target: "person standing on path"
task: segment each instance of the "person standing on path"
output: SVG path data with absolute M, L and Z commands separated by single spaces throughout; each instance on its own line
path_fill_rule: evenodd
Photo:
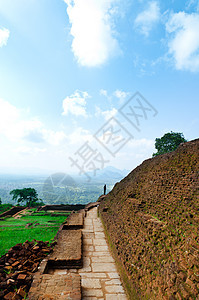
M 106 183 L 104 186 L 104 195 L 106 195 Z

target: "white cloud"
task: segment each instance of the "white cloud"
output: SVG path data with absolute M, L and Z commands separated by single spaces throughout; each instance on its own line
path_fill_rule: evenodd
M 120 90 L 116 90 L 114 93 L 115 96 L 120 99 L 123 98 L 125 98 L 128 94 L 129 93 Z
M 166 25 L 166 31 L 170 34 L 168 42 L 169 52 L 172 56 L 174 58 L 176 69 L 181 70 L 199 71 L 199 14 L 196 13 L 188 14 L 184 12 L 178 12 L 180 13 L 175 13 L 171 15 Z
M 140 139 L 133 139 L 127 143 L 127 144 L 117 155 L 117 156 L 114 161 L 116 167 L 123 169 L 133 170 L 136 167 L 143 162 L 143 160 L 147 159 L 152 157 L 152 153 L 156 152 L 155 151 L 154 142 L 155 144 L 154 140 L 146 139 L 147 138 L 142 138 Z
M 71 29 L 70 32 L 73 37 L 72 46 L 72 50 L 77 60 L 80 65 L 85 66 L 92 67 L 101 65 L 107 61 L 112 55 L 116 54 L 119 50 L 118 43 L 114 36 L 113 23 L 113 10 L 112 8 L 115 0 L 70 0 L 64 0 L 68 6 L 67 11 L 71 25 Z
M 87 117 L 86 108 L 86 99 L 90 97 L 88 93 L 87 92 L 77 91 L 75 93 L 70 96 L 66 97 L 63 101 L 63 110 L 64 110 L 62 114 L 65 115 L 69 114 L 69 113 L 74 115 L 76 116 L 80 116 Z
M 10 31 L 8 29 L 4 28 L 2 29 L 0 29 L 0 47 L 2 47 L 6 45 L 7 45 L 8 37 L 9 39 Z
M 96 106 L 96 110 L 95 115 L 96 117 L 100 117 L 101 116 L 106 120 L 110 119 L 110 118 L 115 116 L 117 114 L 117 110 L 116 108 L 112 108 L 111 110 L 102 111 L 100 107 Z
M 109 95 L 108 96 L 108 91 L 103 89 L 100 90 L 100 95 L 104 96 L 105 97 L 109 100 L 112 100 L 113 96 L 119 99 L 121 103 L 125 99 L 128 95 L 129 97 L 129 93 L 118 89 L 113 92 Z
M 107 90 L 101 89 L 100 91 L 100 95 L 107 97 L 108 97 L 108 93 Z
M 62 131 L 56 131 L 44 129 L 43 131 L 44 139 L 50 144 L 56 146 L 60 145 L 62 142 L 66 140 L 66 136 L 64 132 Z
M 15 140 L 22 137 L 20 125 L 17 121 L 18 120 L 20 115 L 20 111 L 14 106 L 8 102 L 2 99 L 0 99 L 0 134 L 4 135 L 5 136 L 9 139 L 11 140 Z
M 46 148 L 30 147 L 25 146 L 21 146 L 22 147 L 18 147 L 16 150 L 15 148 L 15 152 L 19 153 L 23 155 L 37 155 L 39 153 L 43 153 L 47 151 L 47 149 Z
M 80 127 L 76 128 L 69 136 L 68 134 L 68 139 L 70 144 L 75 145 L 81 144 L 87 141 L 90 141 L 91 140 L 93 136 L 91 134 L 88 130 L 81 128 L 83 127 Z
M 141 152 L 144 148 L 153 148 L 154 146 L 154 140 L 151 140 L 143 138 L 144 139 L 134 139 L 129 142 L 129 146 L 132 148 L 139 148 Z
M 41 121 L 36 118 L 32 118 L 24 119 L 23 115 L 23 111 L 21 111 L 13 105 L 3 99 L 0 98 L 0 135 L 4 136 L 9 140 L 13 142 L 21 141 L 25 141 L 35 143 L 40 143 L 44 142 L 53 145 L 57 145 L 61 143 L 66 137 L 63 131 L 55 131 L 46 129 L 44 125 Z
M 111 94 L 109 95 L 108 91 L 104 89 L 101 89 L 100 91 L 100 95 L 105 97 L 105 99 L 106 97 L 108 101 L 111 102 L 112 98 L 112 95 Z
M 146 36 L 148 36 L 150 31 L 151 31 L 155 23 L 159 21 L 160 17 L 160 10 L 159 5 L 156 1 L 152 1 L 151 3 L 150 1 L 148 8 L 142 12 L 136 17 L 135 22 L 135 27 L 137 27 L 140 31 L 140 32 Z
M 125 92 L 121 90 L 116 90 L 113 94 L 113 95 L 120 100 L 120 103 L 124 103 L 123 102 L 128 95 L 129 97 L 129 93 L 127 92 Z

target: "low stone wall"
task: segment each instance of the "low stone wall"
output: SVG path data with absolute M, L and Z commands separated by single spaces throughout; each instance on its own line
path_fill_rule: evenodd
M 45 211 L 51 210 L 54 211 L 78 211 L 85 208 L 85 205 L 79 204 L 73 205 L 69 205 L 69 204 L 67 205 L 47 205 L 43 206 L 38 209 L 40 211 L 44 210 Z
M 52 253 L 48 259 L 48 268 L 80 268 L 82 267 L 83 252 L 82 245 L 82 234 L 81 230 L 62 230 L 59 235 L 58 242 L 54 249 L 53 253 Z
M 99 212 L 113 247 L 116 258 L 122 265 L 125 280 L 130 294 L 133 295 L 135 291 L 141 299 L 198 299 L 199 289 L 199 208 L 198 187 L 199 155 L 199 140 L 195 140 L 181 145 L 175 152 L 170 153 L 153 158 L 145 161 L 125 178 L 121 182 L 116 184 L 114 188 L 99 205 Z
M 24 207 L 16 206 L 13 207 L 9 210 L 1 214 L 0 213 L 0 218 L 8 216 L 12 216 L 24 209 Z
M 83 228 L 85 212 L 83 211 L 79 211 L 79 213 L 71 213 L 69 217 L 67 219 L 66 223 L 63 224 L 62 230 L 80 229 L 82 229 Z

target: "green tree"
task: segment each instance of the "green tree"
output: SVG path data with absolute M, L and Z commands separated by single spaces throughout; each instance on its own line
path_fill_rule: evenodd
M 2 205 L 2 201 L 0 196 L 0 205 Z
M 13 196 L 12 200 L 17 201 L 17 204 L 20 204 L 22 202 L 26 202 L 26 206 L 31 207 L 29 206 L 43 205 L 43 202 L 37 202 L 42 199 L 38 199 L 38 195 L 35 189 L 33 188 L 25 188 L 23 189 L 15 189 L 10 192 L 11 196 L 12 194 Z
M 163 137 L 155 139 L 155 147 L 157 151 L 157 153 L 153 153 L 153 157 L 158 155 L 170 152 L 176 150 L 178 146 L 182 143 L 187 142 L 187 141 L 184 137 L 183 133 L 176 133 L 171 131 L 171 133 L 166 133 Z

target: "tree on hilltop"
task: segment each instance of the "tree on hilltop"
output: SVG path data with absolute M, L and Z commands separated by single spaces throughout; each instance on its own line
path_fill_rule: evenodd
M 163 137 L 155 139 L 155 147 L 157 151 L 157 153 L 153 153 L 153 157 L 158 155 L 170 152 L 176 150 L 178 146 L 182 143 L 187 142 L 187 141 L 184 137 L 183 133 L 176 133 L 171 131 L 171 133 L 166 133 Z
M 38 198 L 38 195 L 35 189 L 33 188 L 24 188 L 22 189 L 15 189 L 10 192 L 11 196 L 12 194 L 13 196 L 12 200 L 17 201 L 17 204 L 20 204 L 22 202 L 26 202 L 26 206 L 31 207 L 29 206 L 43 205 L 43 202 L 38 203 L 39 199 L 40 201 L 42 200 Z

